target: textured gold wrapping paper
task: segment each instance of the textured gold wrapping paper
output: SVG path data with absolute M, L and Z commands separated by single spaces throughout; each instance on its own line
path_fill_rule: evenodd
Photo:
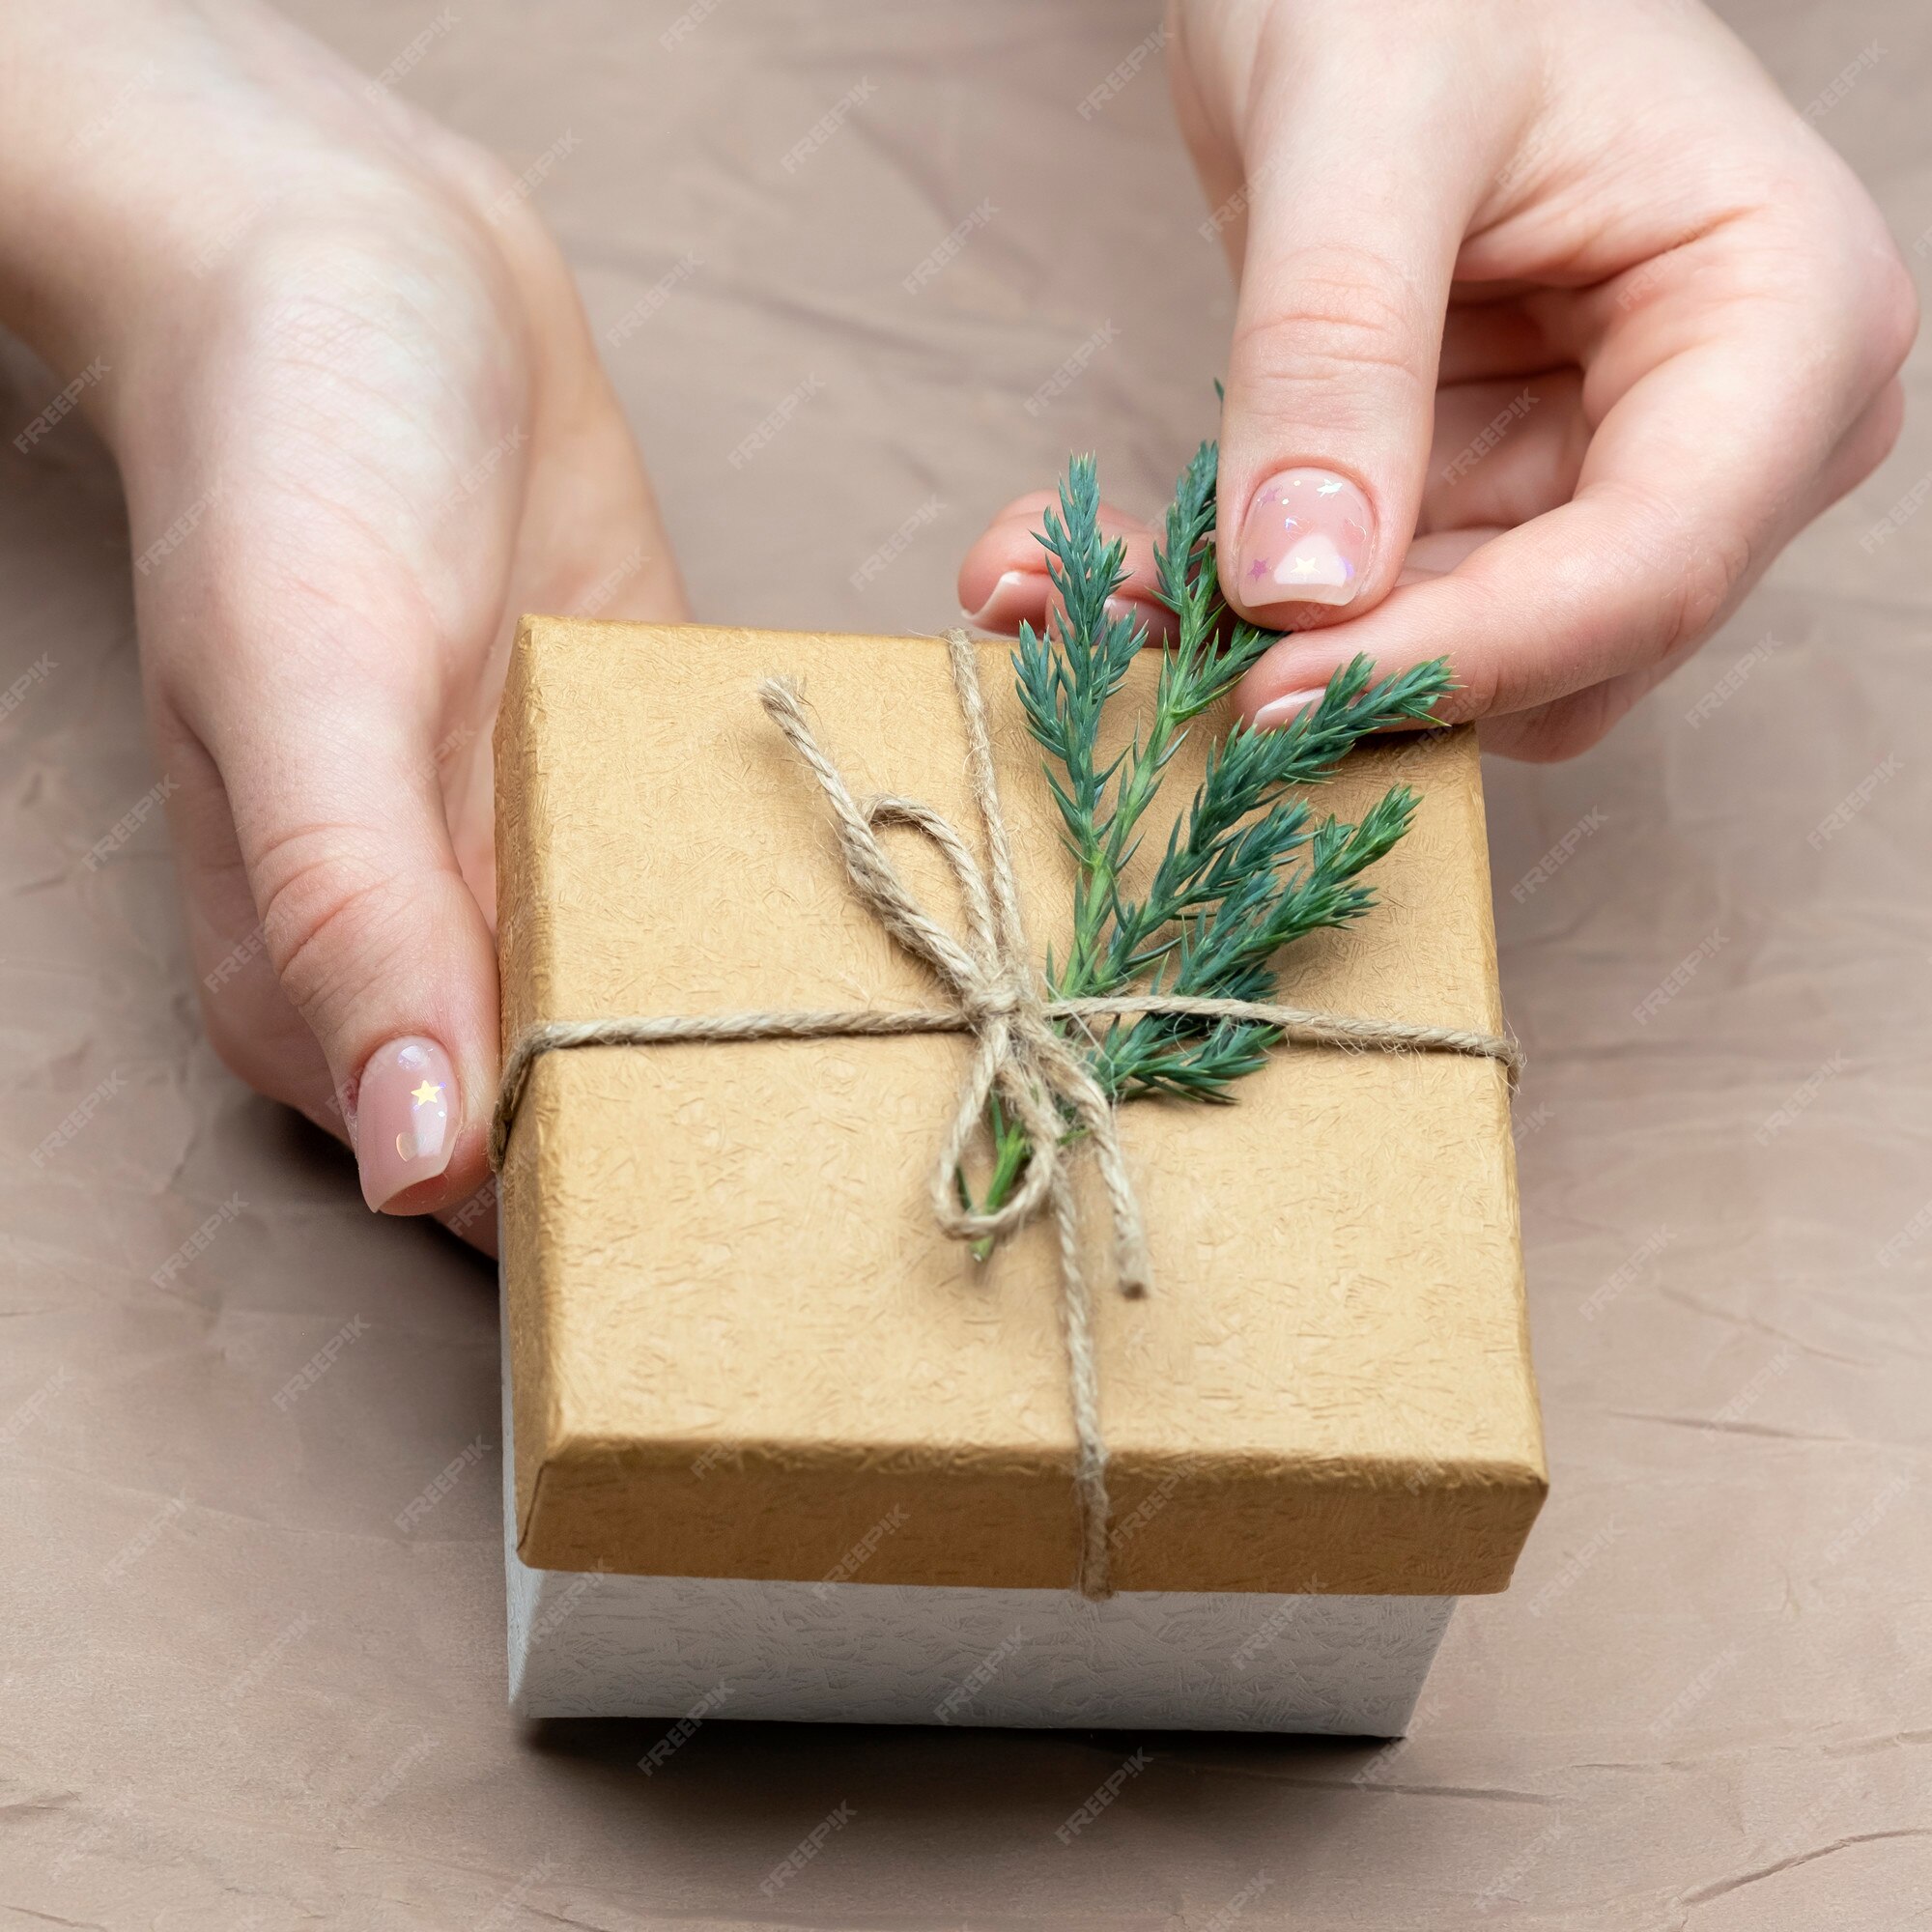
M 1079 1539 L 1054 1241 L 1042 1220 L 981 1264 L 933 1226 L 926 1182 L 971 1047 L 963 1036 L 593 1048 L 545 1055 L 523 1097 L 502 1177 L 521 1557 L 535 1567 L 647 1574 L 1018 1587 L 1069 1585 Z M 1228 1107 L 1139 1099 L 1123 1109 L 1123 1138 L 1151 1235 L 1155 1294 L 1131 1304 L 1111 1293 L 1107 1222 L 1083 1174 L 1113 1511 L 1112 1577 L 1122 1590 L 1467 1593 L 1504 1588 L 1547 1485 L 1524 1324 L 1505 1074 L 1486 1060 L 1283 1046 Z M 820 795 L 755 699 L 761 676 L 782 670 L 803 682 L 823 742 L 857 790 L 918 796 L 980 842 L 965 775 L 963 735 L 941 641 L 530 619 L 518 638 L 497 738 L 497 826 L 504 1041 L 542 1019 L 942 1003 L 849 889 Z M 1500 1031 L 1479 767 L 1472 737 L 1448 731 L 1358 753 L 1321 802 L 1347 816 L 1398 775 L 1423 794 L 1412 833 L 1373 874 L 1383 902 L 1351 932 L 1308 938 L 1285 955 L 1282 1000 L 1339 1012 Z M 1001 643 L 986 644 L 981 667 L 1034 956 L 1066 940 L 1071 867 Z M 889 833 L 892 852 L 925 903 L 956 923 L 953 887 L 923 840 Z M 1208 719 L 1176 759 L 1162 796 L 1167 816 L 1185 806 L 1218 719 Z M 1115 704 L 1122 737 L 1153 690 L 1151 653 Z M 1157 805 L 1143 848 L 1157 853 L 1168 826 Z

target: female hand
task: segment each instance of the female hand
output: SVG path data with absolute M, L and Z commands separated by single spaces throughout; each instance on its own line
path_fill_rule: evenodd
M 1177 0 L 1167 48 L 1179 116 L 1240 283 L 1222 425 L 1219 573 L 1229 602 L 1260 624 L 1297 633 L 1270 650 L 1240 687 L 1243 714 L 1264 724 L 1292 717 L 1357 651 L 1387 673 L 1445 653 L 1462 686 L 1443 716 L 1486 719 L 1485 743 L 1520 757 L 1564 757 L 1584 749 L 1716 628 L 1795 531 L 1868 474 L 1891 448 L 1902 414 L 1899 368 L 1917 328 L 1915 291 L 1880 216 L 1857 180 L 1722 25 L 1693 0 Z M 1009 505 L 968 554 L 959 579 L 962 606 L 984 627 L 1009 630 L 1045 610 L 1037 495 Z M 1134 567 L 1126 595 L 1153 592 L 1150 533 L 1112 512 Z
M 251 1084 L 354 1142 L 368 1205 L 401 1213 L 455 1210 L 481 1185 L 497 1055 L 490 736 L 513 624 L 523 609 L 676 619 L 684 602 L 636 447 L 598 360 L 570 275 L 518 180 L 246 1 L 80 0 L 79 9 L 24 10 L 4 30 L 31 117 L 67 93 L 67 112 L 41 137 L 45 171 L 14 196 L 33 227 L 0 241 L 13 309 L 57 369 L 100 358 L 109 370 L 94 399 L 128 489 L 144 678 L 210 1035 L 224 1060 Z M 31 175 L 34 130 L 15 128 L 1 166 Z M 492 1242 L 495 1215 L 473 1214 L 465 1232 Z

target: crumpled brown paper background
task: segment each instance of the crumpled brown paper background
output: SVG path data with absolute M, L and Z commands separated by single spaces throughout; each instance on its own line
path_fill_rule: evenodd
M 372 1220 L 338 1151 L 232 1081 L 202 1041 L 158 815 L 91 871 L 84 856 L 157 781 L 139 726 L 124 522 L 113 475 L 73 421 L 24 459 L 0 444 L 0 1924 L 130 1927 L 1104 1926 L 1894 1928 L 1926 1921 L 1932 1891 L 1932 1544 L 1928 1543 L 1927 805 L 1925 540 L 1932 519 L 1873 535 L 1932 469 L 1922 412 L 1887 468 L 1796 544 L 1723 636 L 1589 757 L 1555 769 L 1493 766 L 1490 807 L 1506 995 L 1534 1061 L 1518 1112 L 1530 1292 L 1554 1488 L 1512 1591 L 1458 1612 L 1410 1739 L 1386 1748 L 1323 1742 L 703 1726 L 647 1776 L 635 1767 L 666 1727 L 617 1722 L 524 1730 L 504 1713 L 496 1307 L 490 1271 L 432 1229 Z M 575 134 L 539 191 L 605 331 L 691 257 L 665 298 L 608 353 L 661 485 L 701 615 L 721 621 L 895 632 L 947 621 L 957 552 L 988 511 L 1092 445 L 1116 498 L 1151 510 L 1209 415 L 1231 302 L 1152 65 L 1085 120 L 1078 106 L 1157 24 L 1151 7 L 1015 1 L 792 9 L 765 0 L 676 7 L 463 0 L 402 84 L 521 167 Z M 1932 245 L 1931 17 L 1908 0 L 1730 0 L 1726 8 L 1801 106 L 1861 65 L 1820 125 L 1871 183 L 1922 280 Z M 292 11 L 374 71 L 439 17 L 431 8 L 308 0 Z M 862 82 L 871 85 L 838 135 L 788 174 L 779 155 Z M 905 279 L 981 203 L 991 207 L 951 264 L 908 294 Z M 804 384 L 791 426 L 734 469 L 731 448 Z M 826 1820 L 819 1852 L 770 1896 L 760 1886 Z M 1086 343 L 1086 372 L 1031 413 L 1025 404 Z M 1116 1798 L 1063 1843 L 1068 1816 L 1111 1781 Z M 11 407 L 24 423 L 47 393 L 31 373 Z

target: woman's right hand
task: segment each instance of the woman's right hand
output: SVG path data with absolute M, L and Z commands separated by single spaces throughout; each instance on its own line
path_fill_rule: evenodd
M 1709 8 L 1681 0 L 1170 0 L 1166 49 L 1179 118 L 1239 283 L 1220 431 L 1218 569 L 1230 608 L 1286 635 L 1249 670 L 1236 696 L 1240 714 L 1263 727 L 1295 718 L 1357 653 L 1387 675 L 1445 656 L 1459 684 L 1435 714 L 1443 723 L 1481 719 L 1486 748 L 1528 758 L 1569 757 L 1589 746 L 1720 625 L 1796 531 L 1872 472 L 1893 445 L 1905 407 L 1899 372 L 1918 327 L 1915 288 L 1871 196 Z M 962 606 L 989 630 L 1038 620 L 1048 602 L 1035 496 L 1010 504 L 970 550 L 959 576 Z M 1127 598 L 1153 594 L 1152 531 L 1106 511 L 1102 526 L 1127 543 Z
M 371 1208 L 451 1215 L 482 1183 L 497 1061 L 491 733 L 513 627 L 523 610 L 676 620 L 684 598 L 637 447 L 599 360 L 570 272 L 520 180 L 247 0 L 81 0 L 0 30 L 43 121 L 49 98 L 80 118 L 39 149 L 58 161 L 11 198 L 37 232 L 0 236 L 0 300 L 58 371 L 105 363 L 88 400 L 121 465 L 128 504 L 145 687 L 208 1031 L 224 1061 L 252 1085 L 353 1143 Z M 15 126 L 0 156 L 7 177 L 34 174 L 32 128 Z M 495 1217 L 482 1213 L 465 1230 L 487 1244 Z

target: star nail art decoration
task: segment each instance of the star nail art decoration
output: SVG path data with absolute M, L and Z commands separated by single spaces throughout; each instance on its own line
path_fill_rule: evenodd
M 425 1079 L 419 1087 L 412 1091 L 411 1097 L 417 1105 L 425 1105 L 440 1100 L 442 1094 L 441 1086 Z

